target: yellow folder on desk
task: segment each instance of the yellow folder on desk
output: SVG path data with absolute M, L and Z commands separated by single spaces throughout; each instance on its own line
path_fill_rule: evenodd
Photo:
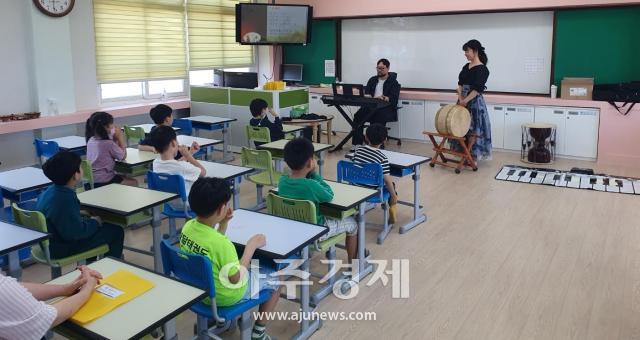
M 108 313 L 119 306 L 133 299 L 154 287 L 153 283 L 138 276 L 128 271 L 121 269 L 101 280 L 101 284 L 96 288 L 87 302 L 72 316 L 71 320 L 77 323 L 85 324 L 94 320 Z M 111 296 L 100 293 L 106 288 L 116 293 Z

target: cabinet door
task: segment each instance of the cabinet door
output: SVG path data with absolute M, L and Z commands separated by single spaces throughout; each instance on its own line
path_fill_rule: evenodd
M 571 109 L 567 111 L 566 130 L 566 154 L 570 156 L 590 158 L 596 159 L 597 155 L 598 132 L 599 120 L 598 110 Z
M 399 117 L 400 125 L 400 137 L 415 140 L 424 140 L 426 136 L 422 133 L 425 129 L 425 102 L 418 100 L 401 100 L 400 103 Z
M 556 155 L 566 155 L 566 132 L 567 110 L 566 108 L 550 107 L 536 107 L 535 112 L 535 123 L 547 123 L 556 125 L 556 137 L 555 141 L 556 145 Z
M 502 149 L 504 148 L 504 129 L 505 127 L 504 106 L 500 105 L 488 105 L 489 114 L 491 129 L 492 147 Z
M 528 123 L 534 122 L 534 113 L 532 107 L 506 106 L 505 110 L 504 143 L 504 149 L 511 150 L 520 151 L 522 147 L 522 125 Z

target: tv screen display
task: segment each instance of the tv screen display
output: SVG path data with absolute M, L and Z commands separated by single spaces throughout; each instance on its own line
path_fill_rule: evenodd
M 279 5 L 257 4 L 238 4 L 236 7 L 236 41 L 242 44 L 307 44 L 310 39 L 310 26 L 312 15 L 312 7 L 304 5 Z
M 298 82 L 302 81 L 302 75 L 303 65 L 299 64 L 282 64 L 281 68 L 282 72 L 282 81 Z

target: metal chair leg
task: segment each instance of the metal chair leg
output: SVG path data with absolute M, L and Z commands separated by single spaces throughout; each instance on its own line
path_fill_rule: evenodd
M 382 206 L 384 214 L 384 226 L 382 230 L 379 233 L 377 237 L 377 244 L 383 244 L 384 241 L 389 233 L 390 229 L 390 226 L 388 221 L 389 217 L 389 207 L 388 203 L 384 202 L 383 201 Z
M 239 324 L 240 329 L 241 337 L 242 340 L 249 340 L 251 339 L 252 327 L 252 323 L 251 312 L 249 311 L 245 311 L 242 315 L 240 321 L 240 326 Z
M 320 288 L 313 293 L 310 298 L 311 305 L 318 305 L 320 301 L 330 294 L 332 293 L 334 284 L 338 279 L 339 274 L 341 273 L 337 273 L 331 276 L 327 282 Z M 328 274 L 334 270 L 335 264 L 332 260 L 335 260 L 336 256 L 336 246 L 331 246 L 327 252 L 327 260 L 329 260 L 328 269 Z

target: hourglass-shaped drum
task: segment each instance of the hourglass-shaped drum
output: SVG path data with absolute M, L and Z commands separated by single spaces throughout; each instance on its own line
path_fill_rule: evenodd
M 556 125 L 544 123 L 531 123 L 522 125 L 522 138 L 521 161 L 529 163 L 548 164 L 553 162 L 555 158 Z

